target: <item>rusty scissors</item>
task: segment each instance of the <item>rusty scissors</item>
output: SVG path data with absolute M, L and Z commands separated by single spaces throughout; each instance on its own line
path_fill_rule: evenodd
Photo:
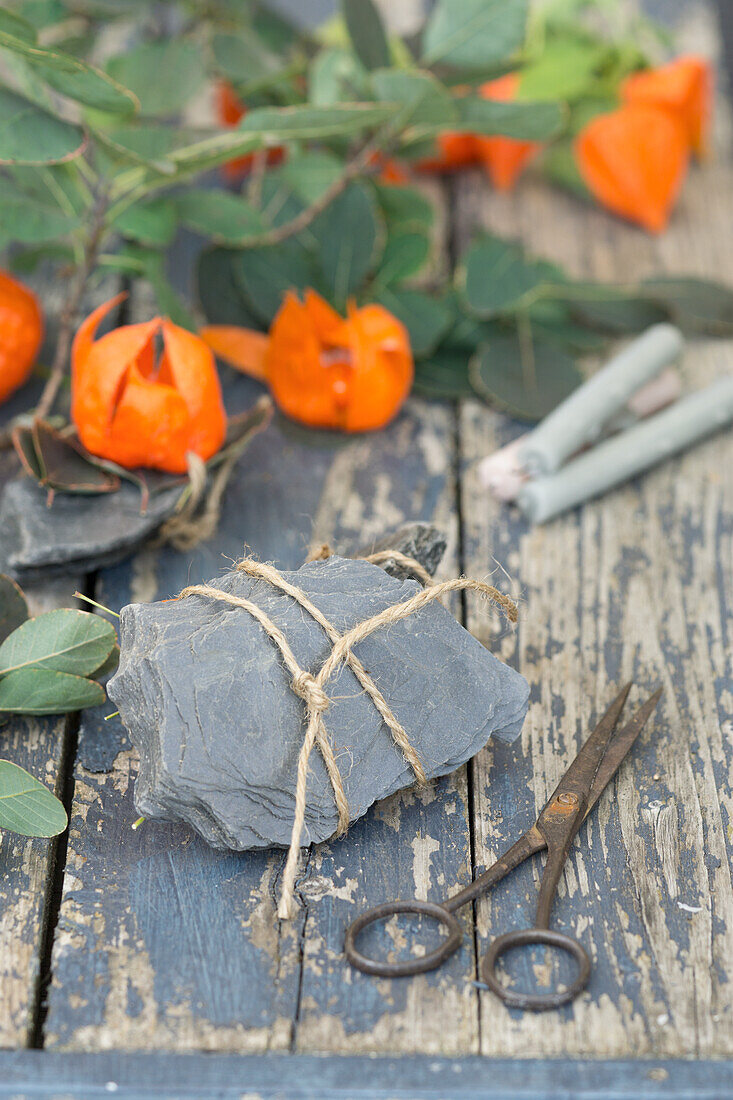
M 357 918 L 346 931 L 345 952 L 350 964 L 365 973 L 385 977 L 410 976 L 435 969 L 456 951 L 464 935 L 454 912 L 486 892 L 529 857 L 547 848 L 548 855 L 540 886 L 535 927 L 507 932 L 493 940 L 481 964 L 481 976 L 485 984 L 510 1007 L 539 1010 L 559 1007 L 575 998 L 585 988 L 591 972 L 591 959 L 582 944 L 568 935 L 549 929 L 550 913 L 557 886 L 572 843 L 580 827 L 619 768 L 663 694 L 661 687 L 644 702 L 625 726 L 616 730 L 632 684 L 628 684 L 620 691 L 578 753 L 531 828 L 488 869 L 465 888 L 441 903 L 417 900 L 388 902 L 374 907 Z M 368 925 L 396 914 L 408 914 L 433 918 L 445 927 L 449 935 L 439 947 L 423 956 L 400 962 L 379 961 L 364 954 L 357 947 L 357 937 Z M 565 950 L 576 960 L 578 972 L 574 982 L 562 990 L 531 995 L 511 990 L 499 981 L 495 968 L 500 957 L 511 948 L 539 944 Z

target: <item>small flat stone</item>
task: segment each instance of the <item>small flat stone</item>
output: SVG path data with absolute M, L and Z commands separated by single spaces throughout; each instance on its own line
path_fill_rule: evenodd
M 404 525 L 387 535 L 363 546 L 351 556 L 360 557 L 387 550 L 396 550 L 420 563 L 431 576 L 435 574 L 447 548 L 447 539 L 445 533 L 432 524 L 416 522 Z M 412 575 L 407 569 L 393 560 L 388 559 L 379 564 L 391 575 L 401 579 L 405 579 Z
M 135 796 L 138 812 L 152 818 L 187 821 L 213 846 L 237 850 L 289 844 L 293 816 L 296 767 L 305 729 L 305 705 L 294 693 L 278 650 L 249 612 L 196 594 L 179 601 L 127 606 L 121 611 L 121 666 L 109 684 L 109 693 L 141 757 Z M 375 632 L 356 647 L 357 654 L 407 732 L 430 778 L 451 772 L 479 751 L 492 735 L 510 741 L 520 733 L 530 693 L 525 679 L 493 656 L 436 601 L 409 618 Z M 340 668 L 325 687 L 332 703 L 324 718 L 343 778 L 352 821 L 361 817 L 374 802 L 414 782 L 414 776 L 373 705 L 348 667 Z M 400 581 L 370 563 L 333 557 L 282 575 L 302 589 L 341 633 L 420 589 L 415 580 Z M 221 590 L 251 599 L 283 630 L 301 667 L 316 674 L 332 648 L 323 631 L 291 597 L 243 573 L 231 572 L 209 583 Z M 316 748 L 310 759 L 304 844 L 322 841 L 333 835 L 338 823 L 333 794 L 322 758 Z
M 47 494 L 29 476 L 12 480 L 4 489 L 0 503 L 0 529 L 3 533 L 0 548 L 0 570 L 24 581 L 80 571 L 90 571 L 122 560 L 150 537 L 173 512 L 181 492 L 181 485 L 152 494 L 145 515 L 140 512 L 141 492 L 132 484 L 124 483 L 116 493 L 90 496 L 57 493 L 50 508 L 47 504 Z

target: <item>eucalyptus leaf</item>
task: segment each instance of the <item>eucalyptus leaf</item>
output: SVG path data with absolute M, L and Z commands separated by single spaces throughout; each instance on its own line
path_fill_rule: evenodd
M 424 129 L 431 133 L 438 129 L 449 127 L 455 122 L 458 116 L 456 100 L 431 73 L 417 70 L 405 70 L 390 68 L 376 71 L 372 75 L 372 88 L 378 100 L 400 105 L 399 126 Z
M 398 232 L 388 236 L 378 270 L 375 275 L 375 285 L 388 285 L 401 282 L 417 274 L 427 261 L 430 254 L 430 239 L 423 233 L 412 230 L 403 233 Z
M 40 668 L 84 677 L 93 673 L 106 659 L 116 639 L 114 628 L 99 616 L 74 609 L 57 609 L 27 620 L 0 645 L 0 676 L 4 677 L 17 670 Z
M 202 87 L 206 75 L 200 48 L 193 42 L 184 38 L 169 38 L 161 41 L 142 43 L 109 60 L 107 68 L 110 75 L 135 94 L 139 101 L 141 113 L 146 116 L 169 116 L 178 113 L 185 105 Z
M 542 419 L 574 391 L 584 380 L 572 357 L 555 344 L 530 338 L 525 342 L 520 340 L 518 333 L 506 333 L 479 347 L 469 366 L 469 377 L 475 392 L 488 403 L 517 418 L 534 422 Z
M 0 679 L 0 713 L 41 715 L 71 713 L 103 703 L 106 695 L 100 684 L 85 677 L 56 671 L 46 668 L 30 667 L 11 672 Z
M 547 40 L 539 56 L 532 62 L 523 68 L 520 77 L 519 94 L 525 100 L 561 100 L 568 101 L 579 98 L 591 90 L 595 74 L 608 55 L 608 48 L 602 44 L 577 37 L 562 36 Z
M 384 247 L 384 238 L 374 197 L 363 183 L 353 183 L 340 194 L 313 223 L 312 231 L 318 243 L 317 261 L 322 272 L 328 299 L 338 308 L 343 308 L 348 298 L 356 292 L 367 274 L 377 262 L 379 251 Z
M 212 39 L 212 50 L 217 70 L 231 81 L 243 95 L 282 73 L 283 64 L 279 57 L 270 52 L 250 25 L 236 34 L 216 33 Z
M 528 293 L 547 281 L 554 281 L 560 278 L 559 272 L 542 262 L 527 259 L 521 245 L 485 233 L 478 237 L 467 250 L 458 273 L 458 283 L 468 308 L 479 317 L 488 318 L 515 308 Z
M 28 44 L 35 44 L 37 36 L 36 31 L 33 25 L 19 15 L 6 9 L 0 9 L 0 32 L 13 36 L 23 41 Z
M 414 391 L 430 398 L 454 401 L 475 396 L 475 392 L 470 382 L 468 372 L 468 356 L 457 351 L 443 351 L 439 349 L 428 358 L 417 362 L 415 368 Z
M 346 26 L 355 53 L 366 69 L 372 70 L 388 66 L 390 62 L 390 51 L 387 36 L 378 10 L 372 0 L 342 0 L 342 10 Z
M 307 204 L 315 203 L 340 177 L 343 169 L 342 162 L 335 156 L 327 151 L 307 150 L 302 152 L 297 152 L 288 157 L 280 169 L 280 176 L 296 195 Z
M 23 165 L 55 164 L 72 159 L 83 152 L 86 142 L 85 134 L 78 126 L 61 119 L 38 105 L 6 88 L 0 87 L 0 163 Z
M 56 91 L 83 104 L 106 112 L 128 114 L 134 112 L 138 105 L 136 97 L 125 87 L 100 70 L 68 54 L 42 48 L 22 38 L 6 32 L 0 26 L 0 47 L 21 54 L 37 75 Z
M 376 127 L 388 120 L 394 113 L 393 105 L 370 103 L 345 103 L 331 106 L 297 105 L 280 108 L 266 107 L 252 109 L 240 123 L 238 133 L 246 135 L 255 135 L 267 144 L 278 144 L 284 141 L 295 140 L 301 141 L 325 139 L 333 137 L 349 136 L 362 130 Z
M 26 598 L 20 586 L 11 578 L 4 574 L 0 574 L 0 644 L 28 618 L 29 613 Z
M 19 766 L 7 760 L 0 760 L 0 829 L 31 837 L 52 837 L 64 831 L 68 823 L 66 812 L 62 804 L 45 785 L 41 783 Z
M 366 98 L 368 91 L 368 72 L 351 51 L 336 47 L 321 50 L 312 61 L 308 73 L 308 96 L 311 104 L 318 106 L 327 106 Z
M 70 214 L 56 206 L 37 201 L 33 196 L 28 197 L 21 194 L 5 193 L 0 204 L 0 234 L 18 242 L 32 244 L 56 240 L 73 232 L 79 227 L 80 219 L 78 215 Z
M 237 245 L 261 233 L 267 228 L 259 211 L 243 197 L 226 191 L 200 188 L 189 188 L 176 197 L 175 206 L 178 216 L 183 224 L 216 242 L 228 245 Z
M 176 206 L 172 200 L 159 197 L 136 203 L 130 206 L 114 220 L 113 225 L 115 229 L 127 238 L 155 248 L 165 248 L 170 245 L 175 235 L 177 226 Z
M 733 335 L 733 288 L 714 280 L 685 276 L 656 276 L 642 280 L 639 288 L 642 295 L 665 308 L 673 321 L 688 332 L 698 332 L 704 334 L 724 336 Z
M 414 357 L 426 356 L 435 348 L 454 320 L 454 314 L 445 302 L 435 297 L 419 291 L 393 287 L 384 287 L 375 292 L 372 298 L 391 312 L 404 324 L 407 329 Z
M 251 328 L 258 328 L 263 320 L 246 304 L 233 270 L 233 259 L 237 254 L 222 248 L 213 248 L 202 251 L 197 261 L 196 278 L 199 302 L 208 321 L 213 324 L 233 324 Z
M 259 322 L 269 325 L 281 306 L 284 293 L 289 290 L 301 291 L 314 286 L 318 278 L 312 258 L 299 242 L 291 238 L 274 247 L 246 249 L 234 258 L 232 265 L 235 279 L 244 296 L 245 302 L 257 317 Z
M 478 70 L 509 57 L 517 52 L 523 44 L 529 5 L 527 0 L 438 0 L 427 22 L 422 41 L 422 59 L 425 64 L 433 65 L 437 63 L 460 69 Z
M 403 232 L 414 230 L 428 232 L 432 229 L 435 218 L 434 208 L 431 203 L 419 189 L 409 186 L 389 184 L 381 184 L 377 182 L 373 185 L 377 199 L 388 229 Z
M 598 285 L 589 284 L 581 289 L 580 295 L 577 287 L 573 287 L 573 294 L 568 303 L 571 314 L 580 324 L 613 335 L 619 335 L 639 332 L 654 324 L 666 320 L 668 315 L 666 310 L 656 302 L 635 296 L 626 296 L 614 295 L 612 290 Z M 587 292 L 587 297 L 581 296 L 584 288 Z
M 456 100 L 458 115 L 454 130 L 482 135 L 501 135 L 521 140 L 536 141 L 546 141 L 554 137 L 563 126 L 564 114 L 560 106 L 554 103 L 538 103 L 517 101 L 505 102 L 471 96 L 458 96 Z

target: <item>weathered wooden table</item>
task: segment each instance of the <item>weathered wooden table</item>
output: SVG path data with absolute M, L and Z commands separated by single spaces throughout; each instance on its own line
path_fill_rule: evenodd
M 399 419 L 380 435 L 325 442 L 281 421 L 256 440 L 228 489 L 222 527 L 212 543 L 190 554 L 151 550 L 96 576 L 55 582 L 33 592 L 36 607 L 68 603 L 79 585 L 111 607 L 164 597 L 218 572 L 248 544 L 257 556 L 296 568 L 312 541 L 364 542 L 408 519 L 433 519 L 451 535 L 443 574 L 488 575 L 521 601 L 520 626 L 510 631 L 470 599 L 456 609 L 468 627 L 531 681 L 531 706 L 520 742 L 489 747 L 466 767 L 420 795 L 408 791 L 379 805 L 343 839 L 311 850 L 299 882 L 300 914 L 292 923 L 277 923 L 274 900 L 284 854 L 213 852 L 186 828 L 149 823 L 133 832 L 136 757 L 118 720 L 102 721 L 105 708 L 76 720 L 16 721 L 0 731 L 1 752 L 57 786 L 71 806 L 71 831 L 56 843 L 3 835 L 0 852 L 0 1097 L 87 1097 L 115 1091 L 126 1097 L 561 1097 L 722 1097 L 733 1085 L 733 885 L 733 683 L 730 610 L 733 603 L 733 438 L 723 434 L 584 509 L 535 530 L 487 497 L 476 480 L 475 461 L 522 429 L 476 401 L 454 407 L 412 399 Z M 556 927 L 579 935 L 594 957 L 589 990 L 570 1007 L 540 1016 L 511 1011 L 476 986 L 477 963 L 491 935 L 531 920 L 540 865 L 526 866 L 467 914 L 464 947 L 440 972 L 407 981 L 382 981 L 352 972 L 342 956 L 343 929 L 361 909 L 394 896 L 435 898 L 470 879 L 530 823 L 616 684 L 633 676 L 643 690 L 662 682 L 664 700 L 628 762 L 575 843 L 554 915 Z M 656 240 L 530 181 L 513 197 L 498 197 L 469 175 L 445 186 L 445 255 L 454 256 L 477 224 L 516 236 L 580 274 L 610 279 L 679 270 L 733 279 L 730 231 L 733 172 L 726 157 L 694 173 L 669 232 Z M 732 367 L 733 341 L 691 345 L 683 366 L 689 386 L 701 386 Z M 230 408 L 246 407 L 256 394 L 253 382 L 228 378 Z

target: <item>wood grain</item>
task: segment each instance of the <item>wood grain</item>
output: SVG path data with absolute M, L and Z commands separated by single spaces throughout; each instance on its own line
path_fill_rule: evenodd
M 42 956 L 58 839 L 31 839 L 8 833 L 0 833 L 0 1048 L 25 1046 L 33 1040 L 38 1019 L 40 982 L 47 976 L 42 970 Z M 74 717 L 14 717 L 0 725 L 0 756 L 22 766 L 60 795 L 64 784 L 63 766 L 71 741 Z M 76 603 L 73 592 L 84 587 L 85 578 L 81 575 L 24 586 L 32 615 Z M 28 282 L 40 298 L 51 324 L 38 361 L 47 363 L 53 348 L 54 330 L 53 319 L 61 309 L 62 284 L 43 272 Z M 43 381 L 36 375 L 0 409 L 1 426 L 29 408 L 39 396 Z M 13 451 L 0 452 L 0 490 L 10 479 L 20 475 L 20 465 Z M 90 308 L 114 292 L 108 280 L 89 297 Z
M 576 841 L 554 917 L 555 926 L 580 936 L 593 953 L 594 973 L 587 993 L 572 1006 L 541 1019 L 508 1011 L 489 993 L 481 995 L 482 1052 L 502 1056 L 723 1056 L 733 1051 L 733 997 L 727 972 L 733 955 L 733 901 L 730 842 L 733 706 L 729 612 L 733 591 L 731 568 L 733 517 L 733 444 L 727 432 L 579 511 L 533 530 L 487 496 L 476 479 L 475 462 L 520 430 L 477 403 L 467 403 L 461 414 L 463 541 L 467 571 L 481 575 L 498 557 L 522 606 L 517 637 L 507 637 L 503 653 L 533 684 L 532 704 L 519 749 L 484 751 L 475 761 L 476 848 L 479 864 L 487 863 L 532 819 L 574 754 L 579 740 L 623 680 L 634 677 L 638 701 L 659 682 L 666 688 L 662 703 L 632 756 Z M 694 175 L 668 232 L 656 241 L 568 198 L 528 185 L 517 198 L 480 198 L 469 182 L 458 193 L 463 238 L 477 222 L 523 239 L 534 251 L 563 263 L 578 275 L 623 279 L 666 270 L 733 279 L 733 261 L 718 228 L 729 213 L 730 167 L 722 163 Z M 497 930 L 531 921 L 539 868 L 524 871 L 479 907 L 479 951 Z M 683 364 L 686 386 L 697 389 L 730 368 L 733 341 L 690 343 Z M 526 959 L 522 978 L 547 980 L 539 959 Z M 481 636 L 484 621 L 471 611 L 470 627 Z

